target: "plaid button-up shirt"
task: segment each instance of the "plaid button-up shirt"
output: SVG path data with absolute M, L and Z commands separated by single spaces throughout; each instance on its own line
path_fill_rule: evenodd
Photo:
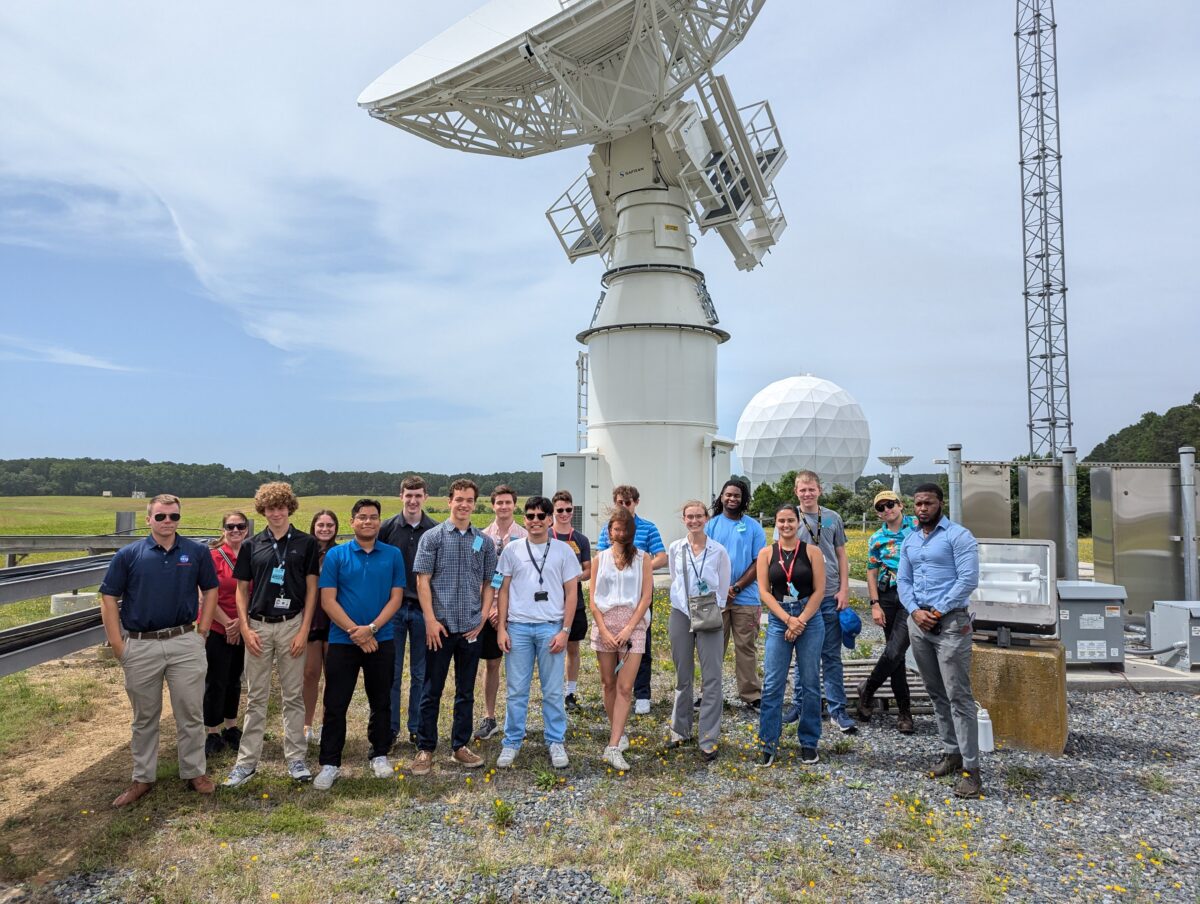
M 494 543 L 473 525 L 464 532 L 457 530 L 449 520 L 422 535 L 413 567 L 416 574 L 429 574 L 435 618 L 452 634 L 465 633 L 478 627 L 482 618 L 481 591 L 496 571 L 498 557 Z

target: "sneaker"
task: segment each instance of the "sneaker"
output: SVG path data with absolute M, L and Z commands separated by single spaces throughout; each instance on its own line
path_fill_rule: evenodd
M 700 709 L 702 702 L 702 697 L 698 696 L 694 699 L 693 709 Z
M 427 775 L 432 771 L 433 751 L 421 750 L 417 754 L 410 768 L 410 772 L 414 775 Z
M 913 734 L 915 730 L 912 716 L 910 712 L 905 711 L 901 711 L 897 718 L 897 731 L 902 734 L 909 735 Z
M 635 701 L 634 712 L 638 715 L 649 715 L 651 708 L 651 700 L 639 698 Z
M 718 748 L 715 747 L 708 750 L 701 749 L 701 754 L 704 761 L 710 763 L 715 761 L 718 757 Z
M 849 716 L 845 711 L 840 711 L 833 716 L 833 720 L 840 731 L 844 734 L 853 734 L 857 733 L 857 725 L 854 719 Z
M 983 790 L 979 770 L 963 770 L 952 790 L 955 796 L 962 798 L 968 798 L 977 799 L 981 797 Z
M 222 730 L 221 735 L 227 746 L 232 749 L 236 750 L 240 747 L 240 743 L 242 736 L 242 732 L 237 726 L 231 726 Z
M 863 722 L 870 722 L 874 709 L 874 702 L 872 696 L 866 692 L 867 680 L 864 680 L 858 683 L 856 687 L 857 701 L 855 709 L 855 714 L 858 719 Z
M 744 704 L 751 709 L 755 711 L 760 711 L 761 707 L 761 699 L 755 699 Z
M 303 760 L 294 760 L 287 765 L 289 775 L 293 780 L 301 782 L 307 782 L 313 779 L 310 771 Z
M 313 781 L 312 784 L 314 789 L 321 790 L 330 790 L 340 774 L 340 767 L 332 765 L 324 765 Z
M 617 749 L 622 752 L 626 751 L 631 744 L 627 735 L 623 733 L 618 742 Z
M 686 742 L 687 738 L 671 729 L 670 731 L 668 745 L 669 748 L 677 748 Z
M 929 773 L 931 777 L 943 777 L 957 773 L 963 769 L 963 762 L 961 754 L 956 753 L 954 754 L 946 754 L 934 767 Z
M 820 762 L 818 751 L 816 747 L 801 747 L 801 762 L 804 764 L 815 764 Z
M 370 761 L 371 768 L 375 777 L 381 779 L 385 779 L 393 777 L 394 772 L 391 761 L 386 755 L 382 755 L 374 757 Z
M 255 774 L 256 770 L 242 766 L 235 766 L 231 771 L 227 779 L 223 782 L 223 786 L 230 788 L 238 787 L 245 783 Z
M 774 751 L 767 751 L 765 750 L 761 753 L 760 760 L 756 765 L 761 768 L 772 767 L 775 761 L 776 755 Z
M 219 733 L 207 733 L 205 744 L 205 753 L 206 757 L 213 756 L 227 749 L 226 743 Z
M 518 752 L 518 748 L 510 747 L 503 747 L 496 762 L 497 768 L 511 768 L 514 764 Z
M 484 759 L 470 750 L 470 748 L 464 745 L 453 752 L 452 759 L 458 764 L 468 769 L 480 768 L 484 763 Z
M 564 704 L 567 711 L 572 712 L 578 712 L 582 709 L 575 693 L 568 693 L 564 699 Z
M 552 766 L 557 769 L 561 769 L 566 768 L 569 764 L 569 760 L 565 746 L 561 743 L 553 743 L 549 745 L 549 752 Z
M 619 771 L 629 771 L 631 767 L 624 758 L 621 751 L 617 747 L 611 746 L 606 746 L 602 758 L 604 762 L 612 768 Z
M 484 717 L 480 722 L 474 734 L 474 738 L 478 740 L 486 740 L 492 738 L 502 730 L 494 717 Z
M 783 725 L 790 724 L 798 722 L 799 718 L 799 709 L 795 704 L 791 704 L 784 712 L 782 718 Z

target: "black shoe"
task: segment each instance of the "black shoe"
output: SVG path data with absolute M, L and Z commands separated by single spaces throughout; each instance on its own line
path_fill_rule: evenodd
M 901 710 L 897 718 L 897 731 L 902 734 L 909 735 L 913 734 L 915 730 L 912 716 L 910 712 L 906 710 Z
M 874 703 L 871 695 L 866 692 L 867 681 L 865 679 L 858 683 L 856 689 L 856 693 L 858 698 L 855 711 L 856 717 L 863 722 L 870 722 L 874 709 Z
M 205 746 L 205 753 L 206 757 L 211 757 L 225 750 L 227 746 L 225 740 L 222 738 L 220 733 L 208 733 L 206 737 Z
M 697 696 L 694 701 L 694 709 L 700 709 L 702 702 L 702 697 Z
M 805 764 L 815 764 L 820 762 L 818 751 L 816 747 L 801 747 L 801 762 Z
M 717 760 L 718 756 L 718 748 L 714 748 L 711 750 L 701 750 L 702 756 L 705 762 L 713 762 Z
M 772 766 L 774 764 L 776 755 L 774 751 L 766 751 L 764 750 L 761 755 L 760 760 L 756 765 L 763 768 Z
M 237 726 L 232 726 L 224 729 L 221 733 L 222 738 L 228 747 L 235 750 L 239 748 L 243 732 Z
M 746 703 L 746 705 L 753 710 L 758 711 L 761 709 L 761 699 L 756 699 Z
M 947 754 L 938 762 L 930 773 L 931 776 L 936 778 L 943 777 L 954 774 L 962 770 L 963 766 L 963 760 L 961 754 Z
M 568 693 L 564 699 L 564 704 L 567 711 L 572 712 L 579 712 L 581 708 L 575 693 Z
M 979 769 L 963 771 L 952 789 L 955 796 L 962 798 L 968 798 L 977 799 L 981 797 L 983 792 Z

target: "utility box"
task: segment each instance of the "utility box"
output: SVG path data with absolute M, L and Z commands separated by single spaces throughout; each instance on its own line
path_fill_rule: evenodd
M 1149 641 L 1152 649 L 1159 649 L 1181 642 L 1185 645 L 1181 649 L 1155 655 L 1160 664 L 1187 670 L 1200 666 L 1200 601 L 1169 601 L 1155 600 L 1152 611 L 1148 613 Z
M 549 499 L 559 490 L 566 490 L 571 493 L 575 509 L 572 521 L 572 526 L 594 542 L 598 538 L 602 520 L 611 504 L 612 485 L 603 456 L 598 453 L 585 451 L 574 453 L 550 453 L 542 455 L 543 469 L 542 493 Z
M 1124 587 L 1111 584 L 1081 581 L 1058 581 L 1057 586 L 1059 605 L 1059 634 L 1065 650 L 1066 664 L 1073 665 L 1102 663 L 1117 664 L 1122 671 L 1125 663 L 1124 629 L 1124 606 L 1127 595 Z

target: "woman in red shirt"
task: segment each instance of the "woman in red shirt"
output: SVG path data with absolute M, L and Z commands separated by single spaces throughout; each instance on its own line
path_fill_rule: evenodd
M 228 511 L 222 518 L 222 536 L 210 544 L 210 551 L 218 577 L 218 605 L 206 644 L 207 670 L 203 703 L 203 715 L 207 733 L 205 748 L 206 756 L 213 756 L 228 747 L 236 751 L 240 743 L 241 731 L 236 727 L 244 662 L 244 651 L 238 626 L 238 615 L 235 596 L 237 583 L 233 571 L 243 541 L 247 538 L 249 523 L 246 515 L 240 511 Z

